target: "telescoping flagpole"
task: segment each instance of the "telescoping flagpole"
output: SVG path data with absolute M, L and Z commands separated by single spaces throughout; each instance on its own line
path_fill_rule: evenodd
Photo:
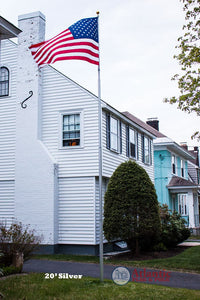
M 98 111 L 99 119 L 98 117 L 99 123 L 99 170 L 99 218 L 100 234 L 99 253 L 100 273 L 100 281 L 103 282 L 103 212 L 102 193 L 102 117 L 101 98 L 101 90 L 100 71 L 100 54 L 99 52 L 99 56 L 98 75 Z M 98 37 L 99 35 L 99 12 L 97 12 L 98 22 Z

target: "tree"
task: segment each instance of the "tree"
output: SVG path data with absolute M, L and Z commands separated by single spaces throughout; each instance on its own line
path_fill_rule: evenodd
M 37 248 L 42 239 L 42 236 L 37 236 L 35 230 L 31 229 L 29 225 L 24 225 L 20 222 L 15 221 L 9 226 L 6 225 L 6 223 L 0 223 L 0 251 L 3 255 L 2 259 L 0 261 L 1 262 L 7 266 L 8 266 L 12 263 L 13 257 L 16 253 L 23 253 L 23 256 L 25 260 L 29 257 L 32 252 Z
M 179 54 L 174 56 L 175 60 L 176 58 L 182 66 L 181 68 L 182 72 L 181 75 L 177 74 L 171 80 L 177 80 L 180 92 L 180 96 L 176 97 L 175 96 L 169 99 L 165 99 L 165 102 L 169 102 L 171 104 L 177 103 L 179 109 L 188 113 L 194 112 L 200 117 L 200 69 L 199 65 L 200 61 L 200 47 L 199 43 L 200 37 L 200 22 L 199 18 L 200 10 L 200 0 L 180 0 L 183 4 L 183 9 L 186 13 L 185 17 L 186 23 L 183 27 L 184 35 L 178 39 L 179 44 L 175 47 L 181 50 Z M 193 135 L 192 138 L 196 137 L 200 140 L 200 132 L 196 131 Z
M 130 249 L 138 254 L 140 249 L 145 249 L 153 247 L 157 242 L 160 232 L 160 226 L 159 208 L 156 193 L 154 186 L 145 170 L 135 162 L 130 161 L 122 163 L 115 171 L 110 179 L 104 199 L 104 222 L 103 227 L 105 236 L 108 241 L 112 241 L 117 239 L 121 239 L 126 241 Z

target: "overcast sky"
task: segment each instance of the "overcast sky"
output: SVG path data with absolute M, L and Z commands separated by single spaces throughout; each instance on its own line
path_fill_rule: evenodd
M 49 1 L 44 0 L 9 0 L 1 2 L 0 14 L 14 25 L 18 25 L 18 15 L 40 11 L 46 16 L 46 40 L 59 33 L 80 19 L 96 16 L 96 11 L 100 11 L 100 48 L 101 70 L 101 98 L 120 111 L 128 111 L 144 121 L 152 117 L 157 117 L 160 122 L 160 131 L 177 142 L 187 142 L 189 146 L 198 145 L 197 141 L 192 141 L 190 137 L 194 131 L 199 130 L 200 118 L 193 114 L 189 115 L 177 109 L 175 105 L 163 104 L 163 98 L 179 94 L 176 82 L 171 81 L 171 77 L 180 71 L 180 66 L 173 56 L 176 52 L 177 38 L 182 35 L 182 27 L 185 22 L 181 3 L 177 0 L 77 0 L 70 1 L 66 0 Z M 63 62 L 56 62 L 53 66 L 78 83 L 97 95 L 97 66 L 81 61 L 65 61 Z

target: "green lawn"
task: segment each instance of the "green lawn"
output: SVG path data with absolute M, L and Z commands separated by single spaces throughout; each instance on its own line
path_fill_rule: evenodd
M 44 300 L 48 299 L 57 300 L 67 299 L 74 300 L 84 300 L 93 299 L 97 300 L 118 299 L 124 300 L 139 299 L 150 299 L 154 300 L 159 299 L 176 299 L 187 300 L 200 299 L 200 291 L 172 288 L 147 284 L 138 284 L 130 282 L 124 286 L 118 286 L 109 280 L 105 280 L 102 284 L 98 279 L 84 278 L 79 280 L 59 279 L 58 278 L 52 279 L 45 279 L 44 274 L 30 274 L 25 276 L 19 276 L 9 277 L 3 280 L 0 280 L 0 292 L 4 295 L 5 299 L 14 300 Z
M 200 236 L 196 235 L 192 235 L 188 238 L 188 242 L 190 240 L 200 240 Z
M 54 254 L 52 255 L 33 255 L 32 258 L 41 259 L 53 260 L 66 261 L 86 262 L 93 263 L 97 263 L 99 262 L 99 258 L 96 256 L 77 255 L 72 255 L 58 254 Z
M 196 247 L 191 247 L 187 249 L 183 252 L 175 256 L 169 258 L 161 259 L 141 260 L 143 261 L 131 260 L 127 261 L 121 260 L 117 260 L 114 258 L 108 260 L 104 260 L 104 263 L 107 264 L 120 265 L 136 267 L 145 267 L 161 269 L 174 270 L 192 271 L 193 272 L 200 273 L 200 246 L 194 246 Z M 89 262 L 98 263 L 100 258 L 92 256 L 86 256 L 64 255 L 38 255 L 33 258 L 53 259 L 67 261 Z
M 187 249 L 181 253 L 175 256 L 169 258 L 161 259 L 157 259 L 138 261 L 117 261 L 113 259 L 111 263 L 118 264 L 122 264 L 128 266 L 140 267 L 142 266 L 152 268 L 171 270 L 177 270 L 193 272 L 200 273 L 200 246 L 194 246 L 196 247 L 191 247 Z

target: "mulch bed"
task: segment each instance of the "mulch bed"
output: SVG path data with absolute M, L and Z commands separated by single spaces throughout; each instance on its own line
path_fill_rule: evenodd
M 166 251 L 158 251 L 146 252 L 142 252 L 138 255 L 130 253 L 121 253 L 118 255 L 112 257 L 113 259 L 118 260 L 149 260 L 153 259 L 166 258 L 175 256 L 179 254 L 185 250 L 189 248 L 190 247 L 186 247 L 180 246 L 182 247 L 176 247 L 172 249 L 170 249 Z

